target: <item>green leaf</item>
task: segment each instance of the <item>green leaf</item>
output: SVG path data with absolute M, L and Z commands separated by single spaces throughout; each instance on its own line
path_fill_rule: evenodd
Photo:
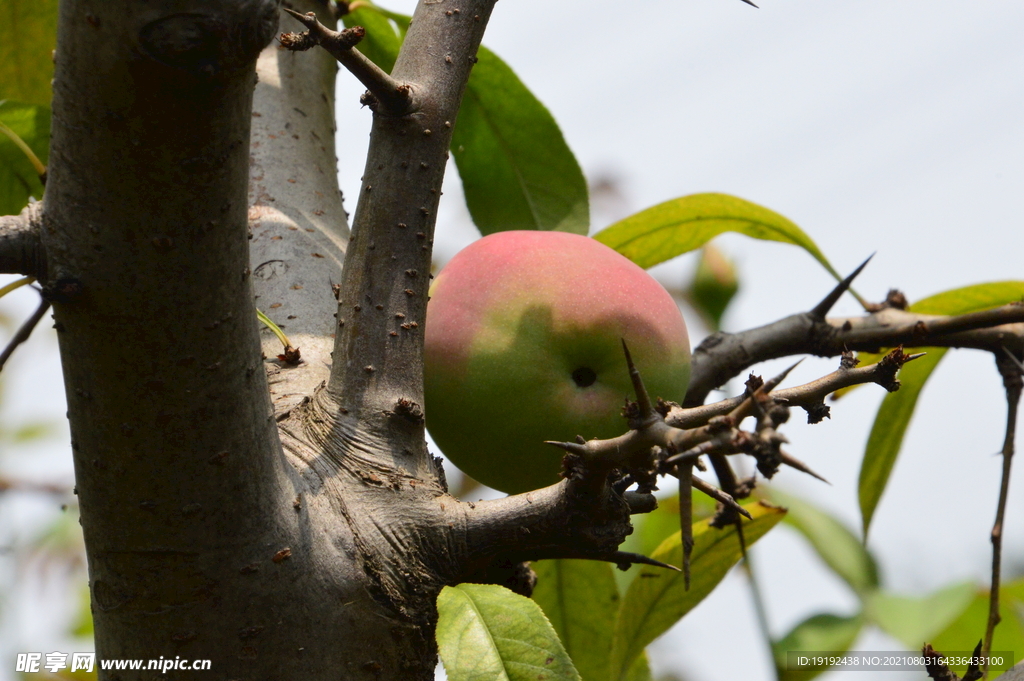
M 678 494 L 666 497 L 659 498 L 657 507 L 653 512 L 631 516 L 631 520 L 634 530 L 619 548 L 624 551 L 634 552 L 649 556 L 671 535 L 679 532 L 680 523 Z M 693 492 L 692 497 L 693 521 L 703 520 L 712 516 L 715 512 L 715 501 L 703 493 Z
M 611 657 L 611 681 L 618 681 L 624 677 L 633 662 L 648 644 L 666 631 L 709 594 L 741 556 L 741 549 L 734 525 L 721 529 L 711 528 L 707 519 L 693 524 L 694 546 L 691 558 L 691 585 L 687 592 L 682 573 L 644 565 L 629 587 L 617 617 Z M 784 517 L 786 511 L 759 501 L 744 505 L 754 519 L 742 523 L 747 546 L 751 545 Z M 682 551 L 680 533 L 676 532 L 662 543 L 651 557 L 675 565 L 682 565 Z
M 14 100 L 49 107 L 52 97 L 51 89 L 54 67 L 52 54 L 56 44 L 57 0 L 4 0 L 0 5 L 0 100 Z
M 842 279 L 815 244 L 799 227 L 783 216 L 753 203 L 725 194 L 708 193 L 685 196 L 659 204 L 619 221 L 596 234 L 594 238 L 618 251 L 645 269 L 700 247 L 722 232 L 736 232 L 754 238 L 793 244 L 803 248 L 837 279 Z
M 620 598 L 613 573 L 614 568 L 610 563 L 585 560 L 543 560 L 532 564 L 538 579 L 532 598 L 545 613 L 581 676 L 588 681 L 602 681 L 608 678 L 608 668 L 614 622 L 618 610 Z
M 678 494 L 658 499 L 658 506 L 653 512 L 631 516 L 630 520 L 634 530 L 620 546 L 620 550 L 650 556 L 671 534 L 679 532 L 680 523 Z M 692 493 L 692 509 L 694 522 L 711 517 L 715 511 L 715 501 L 703 493 L 696 492 Z M 640 572 L 641 566 L 635 564 L 625 571 L 617 570 L 612 571 L 621 591 L 625 592 L 633 578 Z
M 804 669 L 789 669 L 787 658 L 790 651 L 822 652 L 838 656 L 848 651 L 855 641 L 861 630 L 863 621 L 860 616 L 845 617 L 832 614 L 817 614 L 801 622 L 780 640 L 772 643 L 772 647 L 779 681 L 806 681 L 813 678 L 828 670 L 827 666 Z
M 863 594 L 877 588 L 879 584 L 878 569 L 874 559 L 855 535 L 838 519 L 804 500 L 772 488 L 769 499 L 789 509 L 784 521 L 802 534 L 823 561 L 858 594 Z
M 468 209 L 474 222 L 482 234 L 519 229 L 556 230 L 587 234 L 589 225 L 589 202 L 586 181 L 555 120 L 544 106 L 526 87 L 507 64 L 491 51 L 481 46 L 466 89 L 453 133 L 451 148 L 462 182 Z M 394 66 L 409 17 L 366 4 L 343 18 L 346 26 L 362 25 L 367 33 L 358 48 L 379 66 L 390 72 Z
M 646 651 L 637 657 L 621 681 L 654 681 L 650 667 Z M 662 678 L 660 681 L 664 681 Z
M 860 471 L 858 492 L 862 519 L 862 531 L 866 538 L 874 512 L 883 493 L 901 447 L 904 436 L 913 415 L 920 393 L 935 367 L 947 351 L 943 348 L 927 348 L 927 355 L 904 366 L 899 373 L 901 388 L 896 392 L 887 394 L 883 400 L 871 429 Z
M 887 633 L 906 645 L 909 650 L 918 650 L 923 644 L 945 628 L 966 610 L 975 595 L 976 589 L 971 582 L 950 585 L 925 597 L 909 597 L 880 591 L 870 595 L 866 602 L 866 613 L 871 620 Z
M 899 376 L 901 387 L 897 392 L 887 394 L 878 412 L 869 437 L 861 467 L 858 492 L 862 517 L 863 535 L 867 536 L 871 521 L 901 447 L 904 436 L 914 412 L 919 394 L 946 351 L 942 348 L 924 348 L 929 354 L 902 367 Z M 991 308 L 1024 299 L 1024 281 L 1005 281 L 969 286 L 933 295 L 910 306 L 910 312 L 938 315 L 960 315 Z
M 1012 664 L 1019 662 L 1024 656 L 1024 579 L 1018 579 L 1012 582 L 1005 583 L 1000 590 L 1000 614 L 1003 621 L 995 628 L 992 647 L 993 652 L 1012 652 Z M 980 590 L 975 593 L 974 599 L 961 614 L 930 642 L 936 650 L 945 653 L 972 651 L 979 640 L 983 638 L 986 628 L 989 603 L 989 590 Z M 962 675 L 966 667 L 952 669 Z
M 555 230 L 587 234 L 589 225 L 588 191 L 584 176 L 553 117 L 502 60 L 486 48 L 481 47 L 458 115 L 451 146 L 462 181 L 470 214 L 482 234 L 518 229 Z
M 11 215 L 19 213 L 28 203 L 29 197 L 42 198 L 43 186 L 38 173 L 24 151 L 6 135 L 0 132 L 0 215 Z M 45 164 L 47 159 L 50 129 L 50 111 L 48 107 L 11 101 L 2 101 L 0 105 L 0 123 L 4 124 L 27 144 L 39 159 Z
M 537 604 L 500 586 L 494 585 L 462 584 L 455 587 L 444 587 L 437 600 L 439 618 L 436 633 L 439 653 L 450 681 L 580 681 L 579 676 L 552 627 Z

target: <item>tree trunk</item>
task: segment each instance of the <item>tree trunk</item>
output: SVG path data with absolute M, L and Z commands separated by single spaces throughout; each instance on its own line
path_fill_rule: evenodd
M 41 272 L 59 332 L 99 659 L 209 659 L 218 678 L 429 679 L 436 663 L 434 601 L 441 587 L 476 576 L 530 583 L 515 562 L 568 542 L 572 554 L 612 552 L 628 530 L 628 505 L 605 484 L 605 472 L 497 503 L 465 505 L 447 495 L 440 468 L 425 449 L 422 406 L 422 333 L 434 222 L 452 127 L 492 3 L 466 2 L 459 17 L 435 2 L 420 6 L 393 76 L 404 84 L 406 111 L 387 110 L 388 92 L 379 97 L 362 196 L 351 243 L 335 175 L 333 81 L 337 66 L 323 50 L 303 55 L 268 44 L 278 25 L 278 4 L 269 0 L 96 2 L 68 0 L 60 6 L 51 161 L 41 223 L 35 208 L 4 230 L 4 269 Z M 257 329 L 256 305 L 279 324 L 303 358 L 277 359 L 284 349 L 272 333 Z M 303 5 L 330 27 L 335 23 L 327 5 L 310 0 Z M 143 678 L 145 674 L 101 671 L 101 678 Z M 341 271 L 347 248 L 352 266 Z

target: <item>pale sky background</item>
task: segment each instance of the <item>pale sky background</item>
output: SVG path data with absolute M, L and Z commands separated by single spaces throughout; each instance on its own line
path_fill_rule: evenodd
M 881 299 L 891 286 L 904 290 L 911 301 L 940 291 L 986 281 L 1023 279 L 1024 131 L 1024 4 L 1011 2 L 763 0 L 759 10 L 735 0 L 644 1 L 631 3 L 506 0 L 497 5 L 484 43 L 504 58 L 555 116 L 589 179 L 610 175 L 622 184 L 625 212 L 596 215 L 594 227 L 670 198 L 707 190 L 730 193 L 771 208 L 800 224 L 841 272 L 848 272 L 874 251 L 878 252 L 856 286 L 869 299 Z M 869 546 L 880 560 L 884 584 L 899 592 L 919 595 L 959 580 L 988 580 L 990 531 L 998 486 L 1004 407 L 1000 380 L 988 355 L 963 350 L 947 355 L 922 395 L 901 456 L 875 517 Z M 678 670 L 692 679 L 763 681 L 773 678 L 765 647 L 759 638 L 745 580 L 735 574 L 651 650 L 654 670 Z M 833 406 L 833 420 L 808 427 L 799 413 L 785 427 L 791 451 L 834 483 L 830 486 L 786 470 L 771 484 L 804 495 L 859 528 L 856 483 L 861 455 L 882 391 L 869 385 Z M 715 242 L 739 263 L 743 287 L 724 323 L 731 330 L 758 325 L 814 305 L 834 283 L 803 250 L 729 235 Z M 72 476 L 53 331 L 45 327 L 7 367 L 0 424 L 38 417 L 54 419 L 64 430 L 26 454 L 0 451 L 0 466 L 11 474 Z M 761 541 L 755 552 L 775 636 L 815 612 L 851 613 L 855 599 L 787 529 L 778 529 Z M 340 179 L 346 196 L 356 196 L 371 116 L 356 101 L 363 88 L 342 73 L 338 91 Z M 37 584 L 25 584 L 0 609 L 1 654 L 50 646 L 54 640 L 47 628 L 62 615 L 28 616 L 44 599 Z M 473 238 L 452 166 L 438 225 L 437 257 L 444 261 Z M 61 500 L 0 499 L 0 544 L 54 519 Z M 1009 572 L 1024 573 L 1024 464 L 1019 461 L 1012 479 L 1004 564 Z M 667 284 L 680 285 L 692 272 L 693 259 L 685 256 L 655 272 Z M 791 385 L 833 370 L 835 362 L 811 359 L 793 373 Z M 877 633 L 861 638 L 859 649 L 896 650 L 901 646 Z M 32 296 L 20 295 L 0 304 L 2 313 L 26 315 Z M 392 10 L 411 12 L 412 0 L 380 1 Z M 11 579 L 14 568 L 0 552 L 0 579 Z M 845 298 L 834 312 L 857 314 L 856 302 Z M 705 335 L 698 322 L 688 318 L 694 343 Z M 781 368 L 777 363 L 755 369 L 768 376 Z M 0 664 L 0 681 L 12 678 L 6 661 Z M 923 679 L 923 672 L 888 679 Z

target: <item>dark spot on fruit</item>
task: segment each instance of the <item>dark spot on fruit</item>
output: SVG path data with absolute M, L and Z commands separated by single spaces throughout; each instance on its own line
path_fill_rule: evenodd
M 597 375 L 593 370 L 587 367 L 582 367 L 572 371 L 572 377 L 577 386 L 582 388 L 591 386 L 597 381 Z

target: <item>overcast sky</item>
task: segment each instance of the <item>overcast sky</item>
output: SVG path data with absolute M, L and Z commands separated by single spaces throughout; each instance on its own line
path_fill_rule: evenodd
M 609 177 L 620 183 L 625 199 L 615 210 L 632 212 L 677 196 L 706 191 L 726 192 L 762 204 L 796 221 L 843 273 L 878 251 L 856 288 L 868 298 L 881 299 L 890 287 L 899 287 L 912 301 L 939 291 L 985 281 L 1022 279 L 1024 189 L 1024 2 L 763 0 L 757 10 L 737 0 L 635 1 L 504 0 L 496 5 L 485 43 L 505 59 L 555 116 L 589 179 Z M 988 355 L 962 351 L 949 353 L 924 392 L 890 485 L 877 511 L 869 545 L 880 559 L 886 586 L 918 595 L 962 578 L 985 581 L 999 472 L 1004 408 L 998 376 Z M 743 579 L 735 575 L 653 648 L 657 670 L 676 669 L 701 680 L 772 678 Z M 833 419 L 812 428 L 797 414 L 785 428 L 793 452 L 834 483 L 830 487 L 786 470 L 772 484 L 805 495 L 859 528 L 856 485 L 859 461 L 882 390 L 867 386 L 833 406 Z M 805 253 L 792 247 L 727 236 L 716 242 L 739 263 L 744 288 L 726 319 L 727 328 L 747 328 L 811 306 L 832 286 L 832 279 Z M 787 530 L 777 530 L 758 544 L 756 555 L 775 635 L 815 612 L 851 613 L 856 601 Z M 4 422 L 40 416 L 63 421 L 64 404 L 51 329 L 41 330 L 5 372 Z M 346 196 L 357 196 L 370 115 L 356 103 L 362 88 L 342 73 L 338 95 L 340 178 Z M 438 226 L 437 256 L 444 261 L 473 238 L 452 167 Z M 1006 558 L 1018 573 L 1024 568 L 1024 477 L 1018 464 L 1011 489 Z M 64 466 L 70 479 L 70 452 L 65 435 L 15 464 L 24 474 Z M 659 279 L 678 286 L 694 265 L 685 257 L 657 269 Z M 792 385 L 833 370 L 834 362 L 811 360 L 794 372 Z M 861 649 L 898 649 L 896 642 L 871 634 L 860 641 Z M 3 523 L 38 518 L 47 505 L 41 500 Z M 850 298 L 837 305 L 837 314 L 857 314 L 857 304 Z M 410 12 L 412 1 L 381 2 L 391 9 Z M 695 320 L 689 319 L 695 343 L 705 334 Z M 595 215 L 597 229 L 617 216 Z M 18 630 L 19 640 L 31 641 L 35 630 Z M 0 310 L 27 309 L 29 298 Z M 773 365 L 757 369 L 768 376 L 780 368 Z M 23 607 L 37 596 L 22 593 Z

